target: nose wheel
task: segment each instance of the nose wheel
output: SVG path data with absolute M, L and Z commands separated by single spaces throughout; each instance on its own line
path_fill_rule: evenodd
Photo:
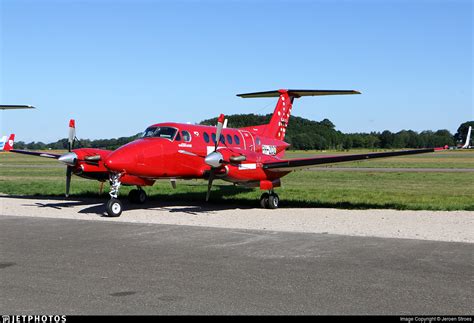
M 273 209 L 277 209 L 279 205 L 279 196 L 275 193 L 272 191 L 268 192 L 270 193 L 263 193 L 260 199 L 260 204 L 262 208 Z
M 121 202 L 118 198 L 119 189 L 121 185 L 120 178 L 123 175 L 119 173 L 111 173 L 109 177 L 110 183 L 111 188 L 109 194 L 111 198 L 105 205 L 107 215 L 110 217 L 118 217 L 122 214 L 123 206 Z
M 123 207 L 121 201 L 117 199 L 113 198 L 106 203 L 106 211 L 109 217 L 118 217 L 121 215 Z

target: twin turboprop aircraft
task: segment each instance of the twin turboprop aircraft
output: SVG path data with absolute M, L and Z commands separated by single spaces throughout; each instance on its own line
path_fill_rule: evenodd
M 161 123 L 152 125 L 145 130 L 141 138 L 120 147 L 114 151 L 88 148 L 73 149 L 75 138 L 75 121 L 71 120 L 70 125 L 68 153 L 61 155 L 12 149 L 12 145 L 7 145 L 5 149 L 12 152 L 56 159 L 67 165 L 66 180 L 66 197 L 69 193 L 72 174 L 82 177 L 110 183 L 110 199 L 105 206 L 106 212 L 110 217 L 120 216 L 123 209 L 122 203 L 118 198 L 120 185 L 130 185 L 138 187 L 130 191 L 129 200 L 133 203 L 145 203 L 147 196 L 142 187 L 152 186 L 157 179 L 208 179 L 206 202 L 209 198 L 214 179 L 221 179 L 239 185 L 259 188 L 265 192 L 261 195 L 260 204 L 263 208 L 276 209 L 279 205 L 279 197 L 273 190 L 281 185 L 280 179 L 292 171 L 323 164 L 433 152 L 435 148 L 391 152 L 336 156 L 323 156 L 299 159 L 285 159 L 284 154 L 289 145 L 284 140 L 294 100 L 304 96 L 361 94 L 352 90 L 283 90 L 238 94 L 241 98 L 277 97 L 278 101 L 269 124 L 240 128 L 224 128 L 225 116 L 220 114 L 216 127 L 175 123 Z

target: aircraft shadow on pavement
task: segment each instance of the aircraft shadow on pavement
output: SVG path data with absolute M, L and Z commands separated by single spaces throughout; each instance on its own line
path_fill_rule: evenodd
M 215 185 L 217 189 L 213 189 L 209 202 L 205 202 L 205 192 L 178 192 L 171 194 L 154 194 L 149 196 L 147 202 L 143 204 L 131 204 L 126 196 L 120 196 L 125 211 L 129 210 L 148 209 L 164 209 L 170 212 L 183 212 L 192 214 L 207 213 L 214 211 L 236 209 L 255 209 L 260 207 L 258 198 L 237 198 L 231 197 L 238 194 L 252 191 L 254 189 L 226 185 L 220 186 Z M 67 198 L 62 195 L 12 195 L 0 197 L 1 198 L 8 198 L 44 200 L 54 201 L 56 202 L 43 203 L 39 202 L 35 205 L 40 208 L 47 208 L 60 209 L 78 206 L 88 206 L 80 210 L 79 213 L 92 213 L 105 215 L 104 203 L 109 199 L 109 195 L 105 193 L 101 195 L 87 193 L 79 195 L 73 195 Z M 403 209 L 403 205 L 392 203 L 377 204 L 373 203 L 364 203 L 344 202 L 336 201 L 332 202 L 295 200 L 285 200 L 284 196 L 280 194 L 280 208 L 326 208 L 349 209 Z

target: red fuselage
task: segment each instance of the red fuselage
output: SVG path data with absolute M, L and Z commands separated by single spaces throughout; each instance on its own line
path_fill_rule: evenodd
M 180 178 L 184 179 L 197 178 L 206 178 L 211 168 L 204 160 L 204 157 L 214 150 L 216 127 L 175 123 L 160 123 L 149 127 L 145 132 L 145 136 L 119 148 L 107 155 L 104 161 L 104 166 L 110 171 L 148 180 L 153 180 L 161 178 Z M 221 139 L 217 151 L 223 155 L 224 160 L 228 160 L 233 156 L 245 156 L 245 161 L 228 163 L 219 168 L 218 174 L 220 178 L 232 182 L 262 187 L 266 189 L 277 185 L 277 179 L 288 173 L 265 172 L 261 167 L 263 162 L 280 159 L 289 145 L 284 141 L 260 136 L 246 129 L 239 129 L 225 128 L 222 132 Z M 155 129 L 161 129 L 157 136 Z M 156 135 L 151 134 L 154 130 Z M 147 130 L 150 134 L 146 135 Z

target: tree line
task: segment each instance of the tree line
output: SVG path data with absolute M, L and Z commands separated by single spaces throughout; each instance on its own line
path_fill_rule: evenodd
M 420 132 L 409 130 L 402 130 L 398 132 L 392 132 L 388 130 L 381 132 L 359 133 L 349 133 L 345 134 L 335 129 L 335 125 L 330 120 L 314 121 L 291 115 L 285 139 L 291 145 L 290 149 L 301 150 L 322 150 L 331 149 L 346 150 L 356 148 L 381 149 L 404 148 L 420 148 L 448 146 L 454 146 L 465 141 L 469 125 L 474 127 L 474 121 L 463 122 L 454 135 L 445 129 L 434 131 L 428 130 Z M 109 139 L 99 139 L 95 140 L 83 139 L 76 141 L 74 148 L 90 148 L 115 149 L 140 137 L 140 133 L 132 136 Z M 228 127 L 238 128 L 269 123 L 272 115 L 239 114 L 227 116 L 228 122 Z M 52 143 L 34 142 L 27 143 L 20 141 L 15 143 L 15 149 L 43 150 L 48 149 L 58 150 L 67 148 L 67 139 L 65 138 Z M 217 118 L 204 120 L 199 124 L 206 125 L 216 125 Z
M 469 126 L 474 127 L 474 121 L 465 122 L 459 126 L 458 131 L 454 135 L 445 129 L 435 131 L 427 130 L 419 133 L 411 130 L 402 130 L 395 133 L 388 130 L 381 132 L 359 133 L 349 133 L 345 134 L 335 129 L 335 125 L 329 119 L 324 119 L 318 122 L 295 116 L 291 116 L 288 126 L 285 141 L 291 144 L 290 149 L 301 150 L 320 150 L 333 149 L 346 150 L 354 148 L 382 149 L 403 148 L 421 148 L 449 146 L 453 146 L 465 140 Z M 228 116 L 228 126 L 237 128 L 255 125 L 265 124 L 270 121 L 272 114 L 262 115 L 246 114 Z M 201 124 L 210 125 L 215 125 L 217 122 L 217 118 L 201 121 Z

